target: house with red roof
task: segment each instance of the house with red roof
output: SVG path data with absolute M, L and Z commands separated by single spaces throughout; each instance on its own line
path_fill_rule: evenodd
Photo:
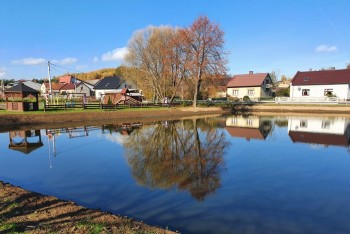
M 348 119 L 343 117 L 326 118 L 304 117 L 298 117 L 294 116 L 289 119 L 288 124 L 288 133 L 293 143 L 305 143 L 314 145 L 335 146 L 341 146 L 348 147 L 350 142 L 350 123 Z
M 302 99 L 313 98 L 319 98 L 336 97 L 339 99 L 350 99 L 350 69 L 344 69 L 340 70 L 332 70 L 312 71 L 302 72 L 298 71 L 294 77 L 291 82 L 290 89 L 290 98 Z
M 238 116 L 237 115 L 228 117 L 227 116 L 225 130 L 233 137 L 241 138 L 245 138 L 248 141 L 253 140 L 251 139 L 258 140 L 265 140 L 270 132 L 272 128 L 272 124 L 270 119 L 266 119 L 262 117 L 258 116 Z
M 228 83 L 226 87 L 227 97 L 230 98 L 242 98 L 247 95 L 250 99 L 257 99 L 263 97 L 273 97 L 273 83 L 269 73 L 258 73 L 254 74 L 251 70 L 248 74 L 234 75 L 232 79 Z
M 72 84 L 77 83 L 77 79 L 74 76 L 70 75 L 65 75 L 67 76 L 63 76 L 59 78 L 59 83 L 62 84 Z

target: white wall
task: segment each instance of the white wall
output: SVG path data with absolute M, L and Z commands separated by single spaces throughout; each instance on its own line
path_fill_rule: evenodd
M 350 99 L 350 95 L 349 86 L 348 84 L 320 85 L 313 85 L 293 86 L 291 83 L 290 90 L 290 97 L 293 98 L 301 98 L 320 97 L 324 97 L 325 88 L 326 89 L 333 89 L 333 93 L 337 98 L 344 99 Z M 309 89 L 310 91 L 310 95 L 308 96 L 303 96 L 302 94 L 302 90 L 304 89 Z
M 291 117 L 288 122 L 288 127 L 289 131 L 307 132 L 314 133 L 323 133 L 332 134 L 343 135 L 348 125 L 349 121 L 346 119 L 342 117 L 330 118 L 323 118 L 301 117 Z
M 104 90 L 95 90 L 95 95 L 96 99 L 101 99 L 101 95 L 102 96 L 106 93 L 118 93 L 119 91 L 120 90 L 112 89 L 108 89 Z

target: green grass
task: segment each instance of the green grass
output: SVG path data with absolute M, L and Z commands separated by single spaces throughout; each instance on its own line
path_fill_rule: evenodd
M 20 231 L 18 227 L 15 223 L 7 223 L 3 222 L 5 223 L 0 223 L 0 232 L 3 233 L 19 233 Z
M 105 225 L 101 223 L 97 223 L 93 222 L 90 218 L 85 218 L 87 219 L 83 219 L 76 225 L 78 229 L 87 228 L 89 229 L 89 233 L 92 234 L 98 234 L 102 232 L 105 227 Z

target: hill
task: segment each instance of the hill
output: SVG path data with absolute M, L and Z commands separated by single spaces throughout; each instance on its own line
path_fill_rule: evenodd
M 122 77 L 122 72 L 120 67 L 116 68 L 106 68 L 94 71 L 82 73 L 69 73 L 70 76 L 71 75 L 81 80 L 88 80 L 97 79 L 101 79 L 105 77 L 112 76 L 118 76 Z M 69 75 L 68 74 L 64 74 L 67 75 Z

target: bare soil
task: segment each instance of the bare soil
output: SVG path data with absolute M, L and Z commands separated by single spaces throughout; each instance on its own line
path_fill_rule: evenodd
M 0 233 L 15 233 L 19 232 L 30 233 L 117 233 L 160 233 L 169 234 L 174 232 L 156 227 L 152 227 L 142 222 L 136 221 L 126 217 L 122 217 L 103 212 L 96 210 L 87 209 L 68 201 L 64 201 L 51 196 L 46 196 L 32 192 L 4 183 L 0 181 Z

